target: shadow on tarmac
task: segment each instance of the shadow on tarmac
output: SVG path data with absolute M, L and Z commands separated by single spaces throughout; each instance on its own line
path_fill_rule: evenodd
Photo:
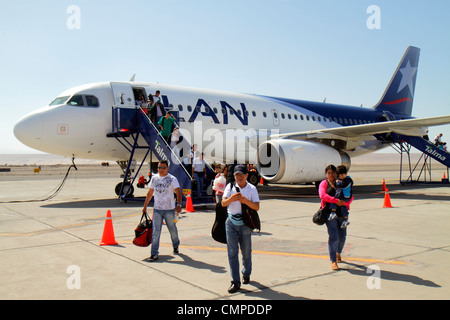
M 435 288 L 440 288 L 441 286 L 437 284 L 432 281 L 423 279 L 419 277 L 412 275 L 397 273 L 391 271 L 381 270 L 380 275 L 382 280 L 397 281 L 405 282 L 417 285 L 430 287 Z M 367 278 L 369 274 L 367 272 L 367 266 L 361 265 L 356 264 L 343 261 L 340 265 L 340 270 L 345 271 L 353 275 L 362 276 Z M 350 266 L 353 268 L 343 268 L 342 265 L 345 264 Z

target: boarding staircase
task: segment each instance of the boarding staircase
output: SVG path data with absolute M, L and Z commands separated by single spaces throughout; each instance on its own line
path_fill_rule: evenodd
M 149 163 L 151 163 L 166 159 L 169 163 L 169 173 L 178 179 L 183 195 L 184 202 L 189 194 L 192 198 L 193 204 L 209 204 L 213 202 L 213 197 L 203 192 L 200 195 L 192 194 L 192 189 L 193 180 L 191 174 L 187 171 L 178 154 L 169 146 L 164 138 L 160 135 L 159 131 L 149 118 L 141 108 L 129 108 L 113 107 L 112 112 L 113 121 L 112 125 L 113 131 L 107 134 L 107 137 L 114 138 L 120 142 L 130 153 L 130 157 L 124 170 L 124 179 L 118 192 L 119 199 L 123 202 L 130 200 L 140 200 L 132 196 L 133 184 L 138 176 L 144 162 L 150 157 Z M 146 151 L 139 167 L 132 177 L 132 164 L 138 149 L 143 149 Z M 190 151 L 190 145 L 184 140 L 184 151 Z M 207 165 L 207 170 L 211 173 L 211 168 Z M 142 144 L 141 136 L 146 143 Z M 177 117 L 176 112 L 171 113 Z M 157 159 L 154 162 L 154 155 Z
M 400 179 L 401 183 L 410 183 L 419 182 L 422 175 L 424 182 L 431 182 L 431 164 L 429 160 L 433 159 L 447 167 L 447 176 L 440 181 L 443 183 L 449 183 L 450 153 L 446 152 L 446 151 L 420 136 L 410 136 L 397 134 L 393 134 L 393 141 L 397 142 L 399 146 L 397 149 L 401 154 Z M 409 176 L 406 180 L 402 180 L 402 173 L 403 155 L 405 152 L 408 156 L 410 172 Z M 414 166 L 411 165 L 410 152 L 411 146 L 422 152 L 422 155 Z M 413 179 L 413 173 L 417 170 L 419 171 L 417 179 Z M 427 181 L 427 171 L 428 173 L 428 181 Z M 423 166 L 420 166 L 421 162 Z

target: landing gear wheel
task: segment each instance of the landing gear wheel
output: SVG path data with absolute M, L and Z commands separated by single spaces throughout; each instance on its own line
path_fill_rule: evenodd
M 126 192 L 125 197 L 132 197 L 134 193 L 134 188 L 130 183 L 126 182 L 124 186 L 124 187 L 123 191 Z M 116 185 L 115 190 L 116 195 L 119 196 L 120 191 L 122 187 L 123 182 L 121 182 Z
M 253 185 L 256 186 L 259 184 L 260 180 L 259 181 L 259 176 L 257 172 L 249 172 L 248 181 L 249 182 Z

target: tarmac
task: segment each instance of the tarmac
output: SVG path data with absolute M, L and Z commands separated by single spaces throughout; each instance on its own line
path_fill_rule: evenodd
M 315 187 L 300 185 L 258 186 L 261 203 L 260 216 L 262 223 L 262 232 L 253 234 L 253 270 L 250 282 L 233 295 L 226 292 L 231 280 L 225 245 L 215 242 L 210 235 L 215 216 L 214 208 L 201 207 L 192 212 L 182 214 L 177 225 L 181 242 L 180 253 L 174 256 L 168 231 L 163 226 L 159 261 L 147 262 L 151 249 L 133 246 L 134 230 L 140 220 L 142 201 L 119 202 L 114 193 L 114 187 L 119 181 L 120 170 L 114 167 L 105 168 L 98 166 L 80 166 L 77 171 L 71 171 L 62 191 L 55 197 L 46 201 L 29 201 L 42 199 L 60 184 L 68 166 L 43 167 L 40 173 L 34 173 L 32 167 L 18 167 L 0 175 L 0 297 L 4 300 L 29 299 L 48 300 L 130 300 L 307 300 L 311 299 L 340 300 L 450 299 L 450 184 L 424 184 L 400 185 L 397 166 L 355 166 L 350 173 L 355 182 L 355 200 L 351 207 L 347 240 L 338 271 L 331 271 L 328 253 L 326 227 L 313 224 L 311 220 L 320 203 Z M 107 210 L 111 210 L 116 245 L 100 246 Z M 393 208 L 383 208 L 385 193 L 380 189 L 385 178 Z M 136 189 L 136 195 L 144 196 L 147 189 Z M 443 171 L 437 171 L 435 180 L 439 182 Z

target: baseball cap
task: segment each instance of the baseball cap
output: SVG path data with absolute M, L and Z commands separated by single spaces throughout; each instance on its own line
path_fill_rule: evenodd
M 238 173 L 243 174 L 247 174 L 248 172 L 247 167 L 244 165 L 239 165 L 235 166 L 234 170 L 234 174 Z

